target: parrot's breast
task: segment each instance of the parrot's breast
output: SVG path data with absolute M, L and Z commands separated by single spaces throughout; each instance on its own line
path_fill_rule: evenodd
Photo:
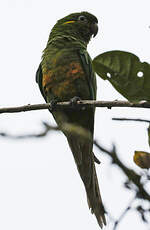
M 71 53 L 64 51 L 66 52 L 59 52 L 55 55 L 54 55 L 47 60 L 46 61 L 47 65 L 44 65 L 43 72 L 43 77 L 42 81 L 43 89 L 45 94 L 48 98 L 49 102 L 52 99 L 56 99 L 62 101 L 68 100 L 76 96 L 80 97 L 82 99 L 89 99 L 90 95 L 85 73 L 82 66 L 80 59 L 77 53 L 75 52 L 71 52 Z

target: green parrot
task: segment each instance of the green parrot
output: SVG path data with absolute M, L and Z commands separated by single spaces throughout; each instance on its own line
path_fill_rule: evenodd
M 95 162 L 99 163 L 98 159 L 94 156 L 93 149 L 94 116 L 95 108 L 81 109 L 75 106 L 75 102 L 80 99 L 85 100 L 96 100 L 96 81 L 95 74 L 92 68 L 92 62 L 87 50 L 87 45 L 93 35 L 95 37 L 98 31 L 97 18 L 93 15 L 87 12 L 82 12 L 80 13 L 73 13 L 59 20 L 52 29 L 46 47 L 43 52 L 42 60 L 36 74 L 36 81 L 38 84 L 42 94 L 47 103 L 53 103 L 61 101 L 67 101 L 71 100 L 72 108 L 58 109 L 54 108 L 50 110 L 59 127 L 66 137 L 74 157 L 77 168 L 85 187 L 89 207 L 92 213 L 94 213 L 101 228 L 106 224 L 104 213 L 105 213 L 101 198 L 95 166 Z

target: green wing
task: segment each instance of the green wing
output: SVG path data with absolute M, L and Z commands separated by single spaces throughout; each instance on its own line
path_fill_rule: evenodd
M 36 75 L 36 81 L 39 86 L 39 88 L 43 97 L 44 97 L 44 98 L 47 103 L 46 97 L 43 90 L 42 83 L 43 74 L 42 73 L 42 69 L 41 62 L 37 70 Z
M 79 51 L 79 55 L 81 62 L 82 66 L 86 76 L 87 82 L 90 92 L 90 97 L 92 100 L 96 100 L 96 92 L 97 90 L 96 77 L 92 67 L 92 62 L 91 58 L 86 50 L 81 50 Z

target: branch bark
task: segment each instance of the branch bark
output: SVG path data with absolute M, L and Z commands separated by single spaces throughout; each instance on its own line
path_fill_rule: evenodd
M 150 103 L 143 101 L 142 101 L 138 103 L 133 103 L 126 101 L 116 101 L 118 100 L 112 101 L 102 101 L 86 100 L 82 100 L 77 102 L 77 106 L 83 109 L 91 107 L 105 107 L 109 109 L 110 109 L 113 107 L 120 107 L 139 108 L 150 108 Z M 30 104 L 22 106 L 12 107 L 8 107 L 0 108 L 0 113 L 13 113 L 30 111 L 37 110 L 47 109 L 51 109 L 51 103 L 46 103 L 44 104 L 34 104 L 32 105 Z M 57 104 L 53 106 L 53 109 L 59 109 L 72 108 L 72 105 L 69 103 L 71 102 L 58 102 Z

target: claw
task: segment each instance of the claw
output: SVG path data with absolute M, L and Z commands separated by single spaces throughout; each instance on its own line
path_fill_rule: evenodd
M 49 111 L 52 112 L 55 110 L 55 105 L 57 104 L 58 100 L 56 99 L 54 99 L 50 101 L 50 104 Z
M 76 105 L 78 101 L 81 101 L 80 97 L 76 96 L 71 99 L 70 100 L 70 104 L 75 105 Z
M 72 107 L 73 108 L 77 108 L 77 102 L 82 100 L 79 98 L 81 97 L 76 96 L 71 99 L 70 100 L 70 104 Z

